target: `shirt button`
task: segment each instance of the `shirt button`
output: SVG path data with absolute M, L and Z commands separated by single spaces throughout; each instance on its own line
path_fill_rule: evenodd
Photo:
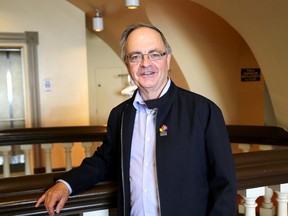
M 148 191 L 147 187 L 146 189 L 145 187 L 144 192 L 147 193 Z
M 146 141 L 150 141 L 150 137 L 145 138 L 148 140 Z

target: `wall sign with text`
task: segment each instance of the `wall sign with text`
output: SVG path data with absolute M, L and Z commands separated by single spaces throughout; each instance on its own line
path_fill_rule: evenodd
M 242 82 L 247 81 L 260 81 L 260 72 L 261 72 L 260 68 L 242 68 L 241 71 L 241 80 Z

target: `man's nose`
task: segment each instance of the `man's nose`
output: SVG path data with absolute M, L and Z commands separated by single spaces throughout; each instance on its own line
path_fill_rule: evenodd
M 147 54 L 143 54 L 142 57 L 141 63 L 144 65 L 149 64 L 152 62 L 150 61 Z

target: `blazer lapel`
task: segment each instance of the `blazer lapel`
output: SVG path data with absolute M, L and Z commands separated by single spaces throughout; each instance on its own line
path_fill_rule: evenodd
M 134 123 L 136 111 L 133 105 L 131 104 L 127 104 L 127 108 L 123 111 L 122 116 L 121 129 L 122 127 L 121 134 L 122 132 L 121 137 L 122 137 L 121 141 L 122 161 L 123 159 L 122 169 L 124 173 L 124 180 L 125 182 L 129 181 L 130 160 L 131 149 L 132 135 L 133 135 Z

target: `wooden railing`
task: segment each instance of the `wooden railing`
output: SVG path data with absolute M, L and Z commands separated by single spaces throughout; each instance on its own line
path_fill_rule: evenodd
M 53 143 L 62 143 L 66 153 L 68 150 L 66 157 L 66 170 L 70 170 L 72 166 L 71 164 L 70 151 L 73 145 L 68 145 L 77 142 L 82 142 L 82 145 L 85 145 L 85 142 L 90 142 L 87 148 L 88 149 L 92 146 L 91 142 L 102 141 L 106 133 L 106 126 L 99 125 L 97 126 L 81 126 L 59 127 L 35 128 L 12 129 L 2 130 L 0 132 L 0 153 L 2 153 L 4 159 L 3 168 L 3 177 L 10 177 L 9 156 L 10 151 L 11 153 L 11 146 L 19 145 L 21 150 L 23 150 L 25 154 L 25 174 L 27 175 L 35 173 L 44 172 L 46 167 L 46 172 L 52 172 L 51 161 L 51 151 Z M 49 155 L 45 155 L 46 163 L 45 165 L 33 164 L 37 166 L 32 166 L 29 164 L 30 160 L 30 156 L 32 152 L 32 144 L 33 146 L 34 154 L 36 162 L 41 160 L 41 149 L 44 149 Z M 86 156 L 89 156 L 88 152 L 86 152 Z M 30 172 L 32 168 L 34 171 Z
M 238 189 L 242 194 L 248 190 L 256 188 L 261 188 L 262 192 L 265 186 L 277 186 L 288 183 L 288 148 L 278 150 L 260 151 L 234 154 L 235 166 L 236 165 Z M 61 171 L 48 174 L 41 174 L 17 177 L 5 178 L 0 179 L 0 215 L 47 215 L 44 207 L 34 208 L 36 201 L 45 190 L 54 184 L 54 178 L 61 175 Z M 106 128 L 102 126 L 86 126 L 84 127 L 46 128 L 34 129 L 21 129 L 0 131 L 0 146 L 15 144 L 38 143 L 68 142 L 102 140 L 106 132 Z M 62 215 L 74 215 L 78 213 L 102 209 L 116 208 L 116 203 L 117 189 L 114 182 L 106 182 L 97 185 L 93 188 L 70 198 L 62 211 Z M 245 126 L 227 126 L 231 142 L 236 143 L 263 144 L 288 146 L 288 133 L 281 128 L 275 127 Z M 285 201 L 288 190 L 283 192 Z M 283 209 L 287 212 L 287 201 Z M 277 193 L 282 191 L 276 189 Z M 277 214 L 281 216 L 285 214 Z M 247 196 L 244 193 L 243 197 Z
M 236 125 L 228 125 L 227 128 L 229 136 L 231 143 L 237 143 L 258 144 L 262 144 L 282 146 L 287 146 L 288 148 L 288 132 L 282 128 L 281 127 L 269 126 L 248 126 L 242 125 L 244 126 Z
M 271 185 L 277 185 L 283 183 L 288 183 L 288 149 L 283 149 L 279 150 L 259 151 L 254 152 L 233 154 L 234 158 L 236 169 L 238 189 L 241 190 L 245 189 Z
M 102 141 L 106 133 L 106 126 L 99 125 L 101 126 L 82 126 L 60 127 L 33 128 L 14 129 L 0 130 L 0 146 L 13 145 L 37 144 L 46 143 L 71 142 L 75 142 L 82 141 L 80 142 L 91 141 Z
M 0 215 L 5 215 L 9 216 L 16 215 L 28 216 L 37 215 L 48 215 L 43 205 L 38 208 L 34 207 L 38 198 L 43 194 L 45 190 L 52 186 L 55 178 L 62 174 L 59 172 L 54 172 L 56 173 L 40 174 L 17 177 L 4 178 L 0 179 Z M 74 215 L 89 211 L 93 211 L 103 209 L 110 209 L 116 207 L 116 200 L 117 192 L 115 184 L 112 182 L 105 182 L 99 184 L 93 188 L 82 193 L 81 194 L 70 197 L 64 208 L 61 212 L 61 215 Z

